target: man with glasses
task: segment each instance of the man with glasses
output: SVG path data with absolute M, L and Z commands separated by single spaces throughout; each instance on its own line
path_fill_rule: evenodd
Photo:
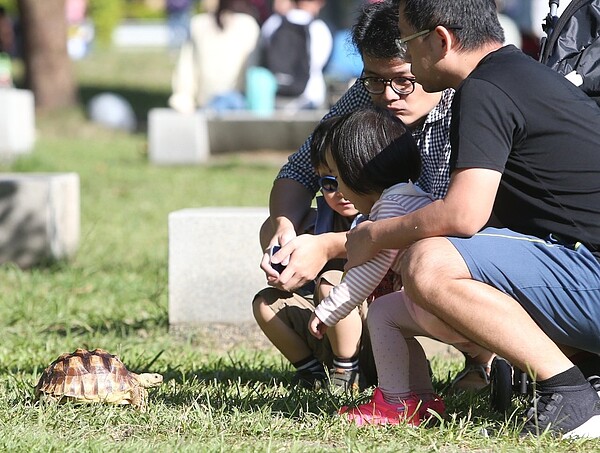
M 348 265 L 359 265 L 383 248 L 403 250 L 402 279 L 410 299 L 477 344 L 493 350 L 530 375 L 535 382 L 536 397 L 526 415 L 521 435 L 539 435 L 546 431 L 562 437 L 600 437 L 600 399 L 592 385 L 596 377 L 589 375 L 588 361 L 573 363 L 576 358 L 586 357 L 597 362 L 600 351 L 600 152 L 600 112 L 594 102 L 562 76 L 532 59 L 513 46 L 502 46 L 503 35 L 492 0 L 400 0 L 399 17 L 400 43 L 417 81 L 429 92 L 455 87 L 450 140 L 452 146 L 450 182 L 446 197 L 406 216 L 359 225 L 348 234 Z
M 411 129 L 421 151 L 423 167 L 417 186 L 439 198 L 445 195 L 449 178 L 448 165 L 450 149 L 448 138 L 453 90 L 446 90 L 435 93 L 427 93 L 416 83 L 409 64 L 399 57 L 395 39 L 399 37 L 397 24 L 398 16 L 397 1 L 386 0 L 381 2 L 371 2 L 365 6 L 352 31 L 353 42 L 362 56 L 364 67 L 363 75 L 332 108 L 325 118 L 343 114 L 374 104 L 389 110 Z M 265 252 L 261 264 L 270 285 L 284 292 L 295 291 L 312 281 L 329 260 L 345 256 L 346 233 L 319 235 L 303 234 L 314 221 L 311 202 L 318 189 L 318 178 L 309 159 L 310 136 L 296 153 L 292 155 L 279 172 L 270 195 L 270 217 L 261 228 L 260 239 L 262 247 L 266 252 L 273 245 L 282 244 L 280 251 L 274 255 L 274 261 L 286 264 L 286 270 L 280 274 L 271 267 L 270 254 Z M 290 337 L 297 339 L 297 333 L 278 317 L 272 318 L 269 307 L 275 302 L 262 293 L 253 300 L 254 315 L 265 334 L 271 338 L 269 328 L 275 331 L 288 330 Z M 480 386 L 487 384 L 487 374 L 484 369 L 490 359 L 489 355 L 466 369 L 476 371 L 467 375 L 475 380 L 471 385 Z

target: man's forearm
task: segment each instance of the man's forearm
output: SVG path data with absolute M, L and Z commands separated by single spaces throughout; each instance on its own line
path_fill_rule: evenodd
M 437 200 L 425 207 L 400 217 L 379 220 L 373 223 L 372 240 L 376 245 L 378 249 L 405 249 L 415 242 L 425 238 L 440 236 L 470 237 L 482 228 L 490 212 L 480 215 L 470 215 L 469 209 L 462 209 L 458 206 L 454 206 L 446 200 Z
M 328 258 L 328 260 L 339 258 L 346 258 L 346 250 L 345 246 L 346 240 L 346 232 L 331 232 L 317 235 L 316 237 L 319 238 L 320 243 L 325 251 Z
M 287 219 L 293 226 L 297 232 L 311 208 L 311 204 L 314 194 L 312 194 L 300 183 L 291 179 L 277 179 L 274 184 L 270 194 L 269 207 L 271 222 L 275 230 Z

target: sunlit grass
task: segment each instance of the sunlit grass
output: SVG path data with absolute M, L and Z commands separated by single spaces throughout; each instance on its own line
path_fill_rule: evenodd
M 448 390 L 448 381 L 461 367 L 459 360 L 433 359 L 436 389 L 445 397 L 449 414 L 438 426 L 415 429 L 400 427 L 356 429 L 334 415 L 339 406 L 368 399 L 369 391 L 355 397 L 294 389 L 289 386 L 291 368 L 273 348 L 257 345 L 243 334 L 226 339 L 220 326 L 209 326 L 186 335 L 169 334 L 167 311 L 167 213 L 187 207 L 216 206 L 266 206 L 268 193 L 279 166 L 268 161 L 229 157 L 203 166 L 159 167 L 148 164 L 145 135 L 111 132 L 86 122 L 81 108 L 38 118 L 38 141 L 33 153 L 3 170 L 30 172 L 77 172 L 81 180 L 82 235 L 79 251 L 71 262 L 24 271 L 9 264 L 0 267 L 0 377 L 0 451 L 253 451 L 312 452 L 335 451 L 453 451 L 599 451 L 599 441 L 518 440 L 516 416 L 506 418 L 489 410 L 489 395 L 452 395 Z M 119 355 L 131 370 L 160 372 L 166 378 L 163 386 L 150 392 L 149 411 L 143 414 L 128 407 L 35 403 L 32 389 L 44 368 L 62 352 L 73 351 L 76 347 L 103 348 Z M 129 59 L 137 64 L 158 65 L 165 57 L 115 54 L 115 63 L 107 53 L 78 64 L 78 74 L 85 86 L 151 88 L 161 91 L 163 99 L 168 95 L 167 71 L 161 69 L 138 72 L 139 86 L 120 61 Z M 145 80 L 146 72 L 156 79 L 159 72 L 161 80 Z

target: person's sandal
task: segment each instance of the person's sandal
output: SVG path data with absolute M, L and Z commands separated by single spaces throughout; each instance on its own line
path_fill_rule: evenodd
M 351 370 L 337 369 L 335 368 L 330 370 L 329 376 L 330 378 L 330 388 L 334 389 L 338 389 L 344 392 L 359 392 L 359 373 L 355 370 Z
M 484 388 L 490 384 L 490 370 L 489 366 L 478 364 L 468 364 L 455 378 L 451 383 L 451 387 L 453 390 L 464 391 L 478 391 Z

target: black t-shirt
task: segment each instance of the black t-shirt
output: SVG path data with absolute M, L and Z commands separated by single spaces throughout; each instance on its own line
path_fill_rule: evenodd
M 543 238 L 551 233 L 568 242 L 581 241 L 600 257 L 600 110 L 596 104 L 561 75 L 532 59 L 513 46 L 506 46 L 486 56 L 457 90 L 452 107 L 452 120 L 450 138 L 452 147 L 451 168 L 483 168 L 496 170 L 503 173 L 493 209 L 493 216 L 500 225 L 525 234 L 530 234 Z

